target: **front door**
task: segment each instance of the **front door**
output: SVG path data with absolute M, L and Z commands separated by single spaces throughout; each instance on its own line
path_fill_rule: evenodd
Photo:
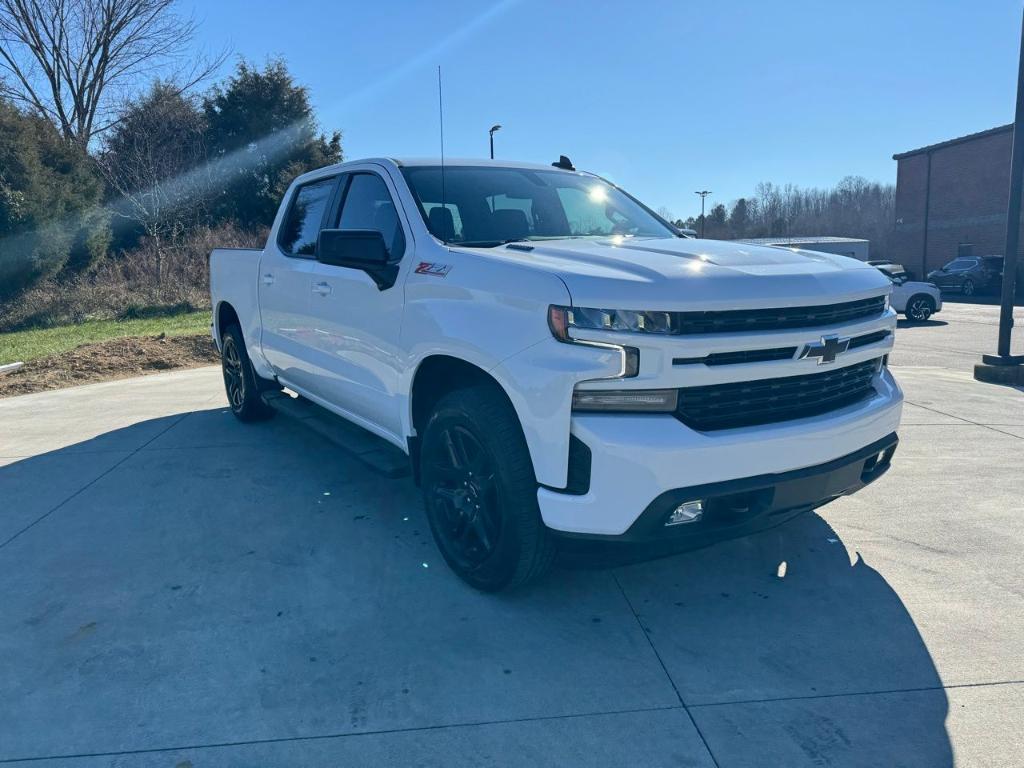
M 314 325 L 310 316 L 312 276 L 316 265 L 315 252 L 317 237 L 327 215 L 338 178 L 330 177 L 305 184 L 293 190 L 288 210 L 280 224 L 277 236 L 269 242 L 260 261 L 259 278 L 259 302 L 262 324 L 261 346 L 264 357 L 284 383 L 309 389 L 316 384 L 310 360 Z
M 311 315 L 314 319 L 318 389 L 337 408 L 374 431 L 387 437 L 398 438 L 401 433 L 400 404 L 398 384 L 403 362 L 398 345 L 404 304 L 401 282 L 381 288 L 362 270 L 317 263 L 313 269 Z M 365 170 L 354 170 L 342 180 L 341 203 L 326 228 L 381 231 L 393 262 L 401 260 L 411 246 L 404 212 L 396 206 L 393 186 L 384 169 L 369 164 Z

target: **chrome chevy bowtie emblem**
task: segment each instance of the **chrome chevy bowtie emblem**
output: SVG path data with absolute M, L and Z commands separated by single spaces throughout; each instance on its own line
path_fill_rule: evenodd
M 800 355 L 800 359 L 809 358 L 816 358 L 818 365 L 834 362 L 839 354 L 847 351 L 850 343 L 850 338 L 841 338 L 835 335 L 821 336 L 820 342 L 814 342 L 806 345 Z

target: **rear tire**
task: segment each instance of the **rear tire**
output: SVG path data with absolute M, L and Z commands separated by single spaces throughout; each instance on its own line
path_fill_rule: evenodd
M 929 296 L 922 294 L 911 296 L 906 306 L 905 314 L 908 319 L 914 322 L 926 322 L 934 312 L 935 308 L 934 300 Z
M 555 552 L 554 540 L 543 523 L 537 500 L 537 484 L 530 455 L 518 418 L 502 392 L 487 384 L 454 391 L 439 400 L 424 430 L 421 455 L 422 486 L 427 517 L 438 549 L 451 569 L 472 587 L 490 593 L 522 586 L 540 577 L 551 567 Z
M 976 292 L 976 288 L 975 284 L 973 280 L 969 278 L 966 278 L 963 283 L 961 289 L 962 294 L 966 297 L 970 297 L 974 296 Z
M 270 417 L 275 412 L 262 400 L 261 392 L 268 389 L 272 382 L 267 382 L 256 375 L 247 352 L 241 330 L 238 325 L 232 325 L 223 330 L 221 342 L 222 369 L 229 405 L 235 417 L 244 422 L 260 421 Z

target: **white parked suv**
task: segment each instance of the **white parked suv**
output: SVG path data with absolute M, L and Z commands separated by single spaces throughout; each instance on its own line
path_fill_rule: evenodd
M 935 284 L 911 280 L 902 265 L 890 263 L 875 264 L 894 284 L 890 299 L 891 305 L 896 312 L 904 314 L 909 320 L 916 322 L 925 322 L 942 308 L 941 290 Z
M 896 446 L 903 395 L 886 366 L 897 318 L 889 305 L 890 281 L 877 269 L 846 257 L 684 237 L 644 205 L 600 177 L 575 170 L 565 158 L 551 166 L 489 161 L 398 160 L 383 158 L 344 163 L 302 175 L 288 189 L 263 250 L 214 250 L 210 262 L 215 338 L 221 350 L 230 408 L 243 421 L 264 417 L 285 387 L 326 418 L 350 420 L 407 453 L 439 551 L 457 574 L 477 589 L 496 590 L 524 583 L 546 570 L 562 537 L 689 546 L 760 529 L 858 490 L 887 470 Z

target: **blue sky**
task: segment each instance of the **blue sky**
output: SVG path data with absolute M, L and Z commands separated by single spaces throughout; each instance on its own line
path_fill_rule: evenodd
M 280 54 L 296 77 L 310 89 L 323 129 L 342 129 L 345 157 L 438 155 L 437 64 L 443 66 L 446 148 L 448 156 L 486 157 L 488 126 L 501 122 L 495 149 L 500 158 L 550 162 L 563 152 L 579 167 L 606 175 L 651 205 L 684 217 L 700 210 L 694 189 L 711 189 L 710 205 L 750 194 L 758 181 L 827 187 L 848 174 L 894 183 L 896 152 L 1013 121 L 1021 0 L 877 0 L 609 2 L 602 0 L 508 0 L 491 4 L 468 1 L 221 0 L 194 5 L 202 29 L 198 44 L 260 61 Z

